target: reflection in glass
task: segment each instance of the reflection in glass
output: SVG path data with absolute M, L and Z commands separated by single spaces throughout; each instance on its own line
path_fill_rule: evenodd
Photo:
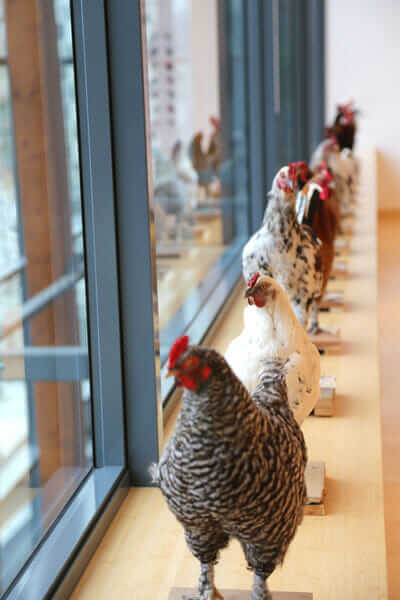
M 188 2 L 181 0 L 146 0 L 147 56 L 150 113 L 154 206 L 157 243 L 157 267 L 161 362 L 165 361 L 169 347 L 177 336 L 182 334 L 194 321 L 217 285 L 223 281 L 229 267 L 238 256 L 248 233 L 247 165 L 244 58 L 244 27 L 243 2 L 234 0 L 226 3 L 215 0 L 204 2 Z
M 0 593 L 4 592 L 91 468 L 93 451 L 92 442 L 86 308 L 79 161 L 70 7 L 70 0 L 57 0 L 41 3 L 8 3 L 5 11 L 4 0 L 0 0 L 0 437 Z

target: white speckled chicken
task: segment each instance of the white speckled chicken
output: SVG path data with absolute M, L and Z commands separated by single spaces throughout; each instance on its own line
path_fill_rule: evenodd
M 303 327 L 307 327 L 313 300 L 320 295 L 322 283 L 321 262 L 319 254 L 320 244 L 309 228 L 298 224 L 295 208 L 295 197 L 296 179 L 298 174 L 294 165 L 280 169 L 274 180 L 271 191 L 268 195 L 268 202 L 262 227 L 252 236 L 245 246 L 242 255 L 242 270 L 246 283 L 256 272 L 273 278 L 283 287 L 289 298 L 296 316 Z
M 174 343 L 169 358 L 169 371 L 184 388 L 183 401 L 175 431 L 168 443 L 158 465 L 152 468 L 153 478 L 160 488 L 172 512 L 184 528 L 185 538 L 191 552 L 199 560 L 201 572 L 196 600 L 215 600 L 222 597 L 215 586 L 214 569 L 220 551 L 227 546 L 231 538 L 239 539 L 248 564 L 254 575 L 251 600 L 272 600 L 267 585 L 267 578 L 282 561 L 302 519 L 306 493 L 304 474 L 307 457 L 303 435 L 288 404 L 282 363 L 278 361 L 267 362 L 252 397 L 234 374 L 223 357 L 213 350 L 188 345 L 188 339 L 185 335 Z
M 287 295 L 281 286 L 274 279 L 256 274 L 249 280 L 245 295 L 248 299 L 249 305 L 244 310 L 244 327 L 242 333 L 231 342 L 224 357 L 234 372 L 251 393 L 256 387 L 260 373 L 267 360 L 281 360 L 285 364 L 284 369 L 289 404 L 297 421 L 300 425 L 313 410 L 319 398 L 320 392 L 319 382 L 320 376 L 320 357 L 317 349 L 309 340 L 306 332 L 297 320 Z

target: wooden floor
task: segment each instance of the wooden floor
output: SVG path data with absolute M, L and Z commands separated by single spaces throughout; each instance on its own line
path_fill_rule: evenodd
M 343 342 L 340 350 L 322 357 L 322 373 L 337 377 L 336 415 L 332 418 L 309 417 L 303 427 L 311 459 L 325 461 L 327 469 L 327 517 L 306 517 L 289 551 L 284 566 L 274 573 L 270 581 L 272 590 L 313 592 L 315 600 L 382 600 L 387 598 L 386 561 L 383 502 L 380 399 L 379 392 L 376 290 L 375 217 L 374 194 L 366 194 L 376 183 L 371 180 L 373 169 L 368 163 L 363 170 L 364 176 L 357 218 L 348 261 L 350 276 L 343 280 L 332 282 L 332 288 L 344 289 L 346 304 L 345 311 L 322 315 L 323 325 L 340 326 Z M 182 531 L 168 510 L 157 489 L 134 489 L 128 496 L 73 595 L 73 599 L 166 600 L 173 586 L 190 587 L 197 583 L 198 565 L 185 546 Z M 216 571 L 216 581 L 219 588 L 250 589 L 251 575 L 247 570 L 238 544 L 232 543 L 222 556 Z M 229 340 L 241 330 L 243 299 L 238 297 L 224 323 L 210 344 L 224 351 Z
M 383 215 L 379 219 L 379 274 L 378 278 L 380 357 L 381 398 L 382 416 L 383 462 L 385 512 L 387 554 L 388 583 L 389 599 L 396 600 L 400 598 L 400 436 L 400 277 L 400 213 Z

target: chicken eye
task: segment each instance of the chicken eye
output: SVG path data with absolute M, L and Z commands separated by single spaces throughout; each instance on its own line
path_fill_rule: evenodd
M 200 361 L 199 358 L 195 357 L 188 357 L 182 364 L 182 368 L 185 370 L 191 370 L 195 368 L 199 365 Z

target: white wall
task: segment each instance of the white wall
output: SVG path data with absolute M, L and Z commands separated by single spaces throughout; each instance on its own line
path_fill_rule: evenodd
M 354 98 L 362 113 L 359 119 L 359 129 L 356 143 L 362 146 L 376 146 L 378 153 L 378 176 L 379 208 L 384 209 L 400 208 L 400 0 L 326 0 L 326 113 L 328 123 L 332 120 L 335 104 Z

